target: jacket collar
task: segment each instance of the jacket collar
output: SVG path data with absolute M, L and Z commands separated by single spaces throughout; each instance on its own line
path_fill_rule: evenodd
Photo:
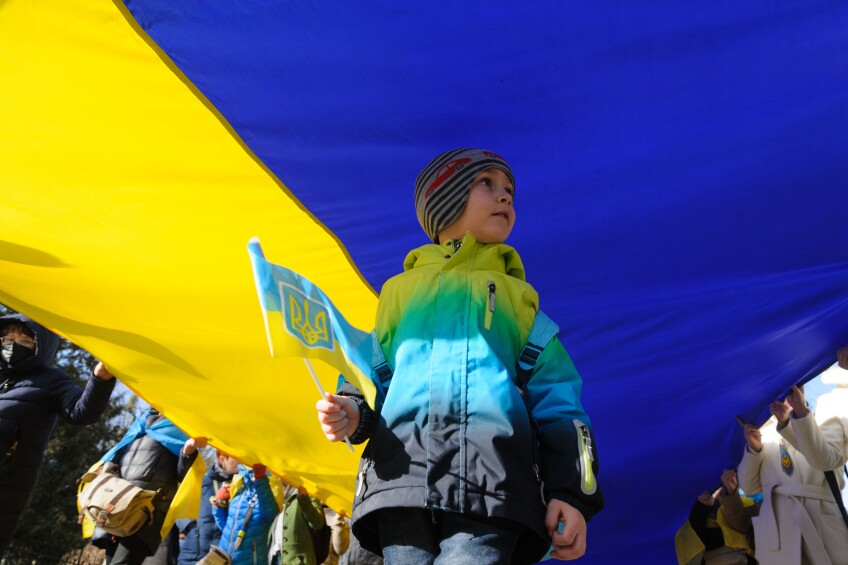
M 428 244 L 413 250 L 408 254 L 404 262 L 404 271 L 430 265 L 445 266 L 448 262 L 472 261 L 474 269 L 499 271 L 525 282 L 525 271 L 521 260 L 516 250 L 512 247 L 502 243 L 492 244 L 483 244 L 477 241 L 471 234 L 467 233 L 458 247 L 452 239 L 440 244 Z

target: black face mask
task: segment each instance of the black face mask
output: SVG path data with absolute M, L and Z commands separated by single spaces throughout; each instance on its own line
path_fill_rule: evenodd
M 6 361 L 9 366 L 13 367 L 23 361 L 34 355 L 34 350 L 14 342 L 10 344 L 2 346 L 2 358 Z

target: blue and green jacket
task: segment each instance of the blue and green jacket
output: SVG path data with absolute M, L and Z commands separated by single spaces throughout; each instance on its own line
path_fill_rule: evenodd
M 382 382 L 386 395 L 373 414 L 365 405 L 361 427 L 354 436 L 370 438 L 359 475 L 353 513 L 353 530 L 364 547 L 378 552 L 374 511 L 387 507 L 412 507 L 445 510 L 513 520 L 527 527 L 537 558 L 550 544 L 544 525 L 545 503 L 553 496 L 579 509 L 587 520 L 604 506 L 595 478 L 599 467 L 590 422 L 580 403 L 582 380 L 557 337 L 551 340 L 540 355 L 526 387 L 526 404 L 520 393 L 516 362 L 529 334 L 538 310 L 538 294 L 526 281 L 522 263 L 515 249 L 503 244 L 479 244 L 469 233 L 458 248 L 454 242 L 426 245 L 410 252 L 405 261 L 404 272 L 387 281 L 380 295 L 375 332 L 393 374 Z M 340 389 L 341 394 L 356 394 L 347 384 Z M 538 447 L 533 434 L 540 435 Z

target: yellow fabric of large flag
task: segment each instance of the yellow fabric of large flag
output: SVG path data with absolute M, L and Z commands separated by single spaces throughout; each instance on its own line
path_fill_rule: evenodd
M 301 360 L 270 358 L 244 242 L 260 235 L 266 252 L 319 285 L 355 327 L 372 328 L 377 299 L 337 241 L 256 158 L 208 102 L 126 17 L 123 6 L 106 0 L 6 1 L 0 4 L 0 168 L 2 235 L 0 239 L 0 301 L 62 334 L 103 360 L 121 380 L 191 436 L 203 435 L 247 464 L 261 462 L 291 483 L 303 485 L 336 509 L 351 507 L 357 456 L 323 438 L 315 414 L 316 391 Z M 322 364 L 315 365 L 325 389 L 333 390 L 338 372 Z
M 163 540 L 176 520 L 186 518 L 197 518 L 199 513 L 199 506 L 201 502 L 202 490 L 202 481 L 207 469 L 204 459 L 199 454 L 181 481 L 177 491 L 170 505 L 160 533 Z

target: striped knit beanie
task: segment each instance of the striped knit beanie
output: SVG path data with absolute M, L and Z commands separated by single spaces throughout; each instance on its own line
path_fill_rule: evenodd
M 476 148 L 466 148 L 447 151 L 434 158 L 417 176 L 415 184 L 415 197 L 416 213 L 420 224 L 432 241 L 437 242 L 438 233 L 454 222 L 462 213 L 465 207 L 473 180 L 480 172 L 492 167 L 503 170 L 514 185 L 514 179 L 511 169 L 502 157 L 490 151 Z

